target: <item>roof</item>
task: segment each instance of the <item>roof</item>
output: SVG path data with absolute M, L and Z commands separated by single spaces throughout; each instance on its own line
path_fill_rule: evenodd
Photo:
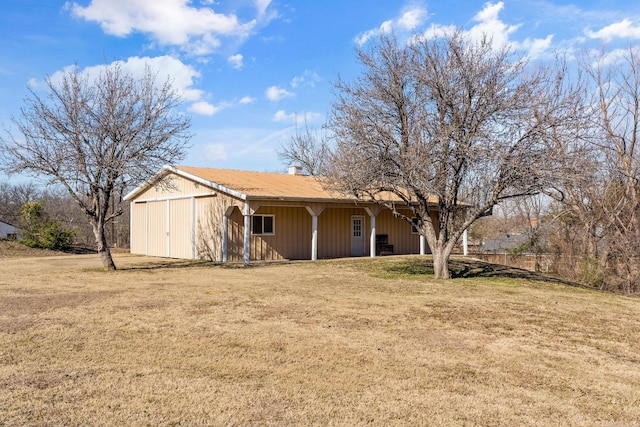
M 125 196 L 125 200 L 131 200 L 153 185 L 169 173 L 173 173 L 243 200 L 263 200 L 268 199 L 302 201 L 317 201 L 354 202 L 358 200 L 352 196 L 333 191 L 323 186 L 322 178 L 318 177 L 296 174 L 260 172 L 184 166 L 164 166 L 162 170 L 148 181 Z M 401 202 L 399 198 L 389 193 L 388 200 Z
M 175 169 L 196 177 L 202 178 L 227 188 L 235 190 L 251 199 L 261 198 L 316 199 L 355 200 L 353 198 L 325 189 L 322 184 L 320 178 L 311 176 L 280 173 L 275 173 L 233 170 L 227 169 L 202 168 L 183 166 L 176 166 Z

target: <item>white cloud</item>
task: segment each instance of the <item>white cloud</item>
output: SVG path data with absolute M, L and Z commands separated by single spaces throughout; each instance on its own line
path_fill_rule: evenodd
M 225 103 L 217 106 L 211 104 L 205 101 L 200 101 L 194 103 L 190 106 L 188 110 L 194 113 L 208 116 L 212 116 L 214 115 L 226 107 Z
M 309 123 L 317 121 L 323 116 L 319 113 L 315 112 L 305 112 L 301 114 L 291 113 L 287 113 L 283 110 L 279 110 L 274 114 L 273 121 L 278 122 L 296 123 L 296 122 L 300 121 L 305 123 Z
M 519 29 L 521 25 L 509 25 L 502 21 L 499 16 L 504 7 L 504 3 L 502 1 L 495 3 L 488 2 L 474 17 L 473 21 L 477 23 L 464 33 L 473 40 L 479 40 L 485 37 L 489 38 L 495 47 L 500 48 L 506 46 L 510 46 L 517 50 L 525 51 L 530 58 L 536 58 L 541 56 L 550 49 L 554 35 L 549 35 L 544 38 L 525 39 L 523 42 L 512 41 L 511 36 Z M 458 29 L 456 26 L 432 24 L 429 28 L 422 33 L 420 37 L 428 39 L 439 37 L 451 34 Z
M 401 16 L 397 19 L 396 23 L 399 28 L 403 30 L 413 30 L 419 26 L 423 24 L 427 13 L 426 9 L 422 7 L 415 7 L 404 11 Z
M 544 39 L 530 39 L 528 38 L 523 41 L 524 42 L 514 43 L 514 46 L 518 49 L 522 50 L 527 51 L 530 58 L 537 58 L 541 57 L 544 53 L 548 51 L 551 45 L 553 39 L 553 35 L 549 35 Z
M 379 27 L 364 32 L 360 34 L 355 38 L 355 42 L 361 46 L 365 44 L 370 39 L 379 35 L 391 33 L 393 31 L 413 31 L 425 22 L 427 15 L 427 8 L 421 5 L 412 4 L 402 10 L 399 16 L 393 19 L 382 22 Z
M 236 69 L 241 69 L 243 66 L 243 55 L 241 54 L 234 54 L 236 55 L 228 56 L 227 61 Z
M 66 3 L 73 15 L 89 21 L 97 22 L 107 34 L 124 37 L 136 32 L 147 34 L 161 45 L 179 46 L 185 50 L 198 55 L 204 55 L 212 52 L 220 46 L 222 36 L 243 40 L 250 36 L 255 29 L 274 16 L 266 13 L 270 3 L 268 0 L 256 0 L 256 17 L 242 23 L 235 14 L 216 13 L 212 7 L 194 7 L 189 0 L 91 0 L 90 4 L 85 7 L 75 2 Z
M 243 96 L 239 101 L 239 103 L 244 105 L 247 104 L 252 104 L 256 102 L 256 99 L 252 97 L 248 96 Z
M 143 77 L 148 66 L 153 73 L 157 73 L 156 84 L 162 85 L 168 78 L 173 88 L 185 101 L 198 101 L 203 95 L 203 91 L 194 87 L 194 81 L 201 76 L 197 70 L 190 66 L 185 64 L 179 60 L 170 56 L 148 57 L 136 57 L 129 57 L 126 61 L 114 61 L 111 65 L 118 64 L 122 70 L 128 73 L 133 77 L 138 79 Z M 81 70 L 81 74 L 91 79 L 96 79 L 104 69 L 104 65 L 95 65 Z M 67 66 L 61 70 L 57 71 L 50 76 L 51 81 L 55 84 L 61 81 L 63 74 L 72 70 L 74 66 Z
M 278 122 L 290 122 L 295 121 L 296 117 L 296 114 L 294 113 L 287 114 L 284 110 L 279 110 L 274 114 L 273 121 Z
M 258 12 L 258 15 L 261 16 L 265 14 L 269 5 L 270 5 L 271 1 L 272 0 L 255 0 L 255 5 Z
M 422 38 L 429 39 L 446 36 L 454 33 L 458 28 L 454 25 L 448 25 L 448 26 L 436 24 L 431 24 L 428 29 L 424 31 L 421 35 Z
M 290 97 L 295 95 L 293 93 L 286 90 L 286 89 L 275 86 L 270 86 L 266 91 L 266 96 L 269 100 L 273 101 L 277 101 L 286 97 Z
M 309 70 L 305 70 L 305 71 L 301 76 L 297 76 L 293 78 L 290 84 L 292 88 L 296 88 L 299 86 L 304 85 L 312 87 L 316 87 L 314 86 L 323 79 L 315 72 Z
M 617 48 L 619 49 L 614 49 L 603 54 L 601 50 L 596 49 L 589 51 L 589 56 L 593 59 L 590 65 L 594 68 L 604 66 L 609 66 L 617 64 L 623 63 L 628 60 L 629 48 Z M 634 47 L 630 49 L 632 49 L 633 53 L 636 57 L 640 56 L 640 49 Z
M 603 40 L 605 42 L 609 42 L 616 38 L 627 38 L 636 39 L 640 38 L 640 26 L 634 26 L 632 22 L 628 19 L 625 19 L 621 21 L 607 26 L 595 32 L 589 29 L 585 30 L 585 34 L 590 38 Z
M 505 7 L 502 1 L 497 3 L 486 3 L 484 7 L 473 19 L 478 23 L 469 30 L 469 35 L 474 39 L 479 40 L 485 36 L 490 37 L 494 45 L 499 46 L 504 46 L 508 44 L 510 35 L 516 31 L 521 26 L 517 25 L 506 25 L 499 17 L 499 13 Z

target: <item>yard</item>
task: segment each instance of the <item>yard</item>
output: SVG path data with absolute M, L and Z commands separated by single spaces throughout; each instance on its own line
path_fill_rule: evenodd
M 582 289 L 550 280 L 539 280 L 513 270 L 496 271 L 479 263 L 455 262 L 458 278 L 448 282 L 431 280 L 425 258 L 408 257 L 265 264 L 246 268 L 171 261 L 119 254 L 114 257 L 120 271 L 103 273 L 97 255 L 0 259 L 0 426 L 125 425 L 131 426 L 206 425 L 463 425 L 468 426 L 513 425 L 628 426 L 640 423 L 640 300 Z

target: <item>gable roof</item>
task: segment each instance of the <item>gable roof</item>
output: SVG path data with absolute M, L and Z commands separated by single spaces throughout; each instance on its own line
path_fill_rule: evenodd
M 243 200 L 285 200 L 314 202 L 315 201 L 354 202 L 361 201 L 352 196 L 336 192 L 323 187 L 322 178 L 296 174 L 260 172 L 184 166 L 165 166 L 155 176 L 126 195 L 124 200 L 131 200 L 158 182 L 167 175 L 172 173 Z M 389 201 L 401 202 L 400 198 L 389 193 Z
M 160 181 L 166 176 L 172 173 L 243 200 L 254 199 L 284 199 L 288 200 L 325 201 L 329 200 L 342 201 L 355 201 L 355 199 L 323 188 L 321 180 L 317 177 L 279 173 L 275 173 L 183 166 L 164 166 L 159 172 L 147 181 L 126 195 L 124 199 L 129 200 L 133 199 Z
M 176 166 L 175 169 L 192 176 L 198 177 L 244 194 L 248 198 L 254 199 L 259 198 L 327 199 L 354 200 L 354 198 L 324 189 L 319 177 L 281 173 L 275 173 L 192 167 L 184 166 Z

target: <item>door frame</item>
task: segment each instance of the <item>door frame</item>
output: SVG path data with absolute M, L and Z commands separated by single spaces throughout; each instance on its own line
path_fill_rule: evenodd
M 365 224 L 366 224 L 364 215 L 352 215 L 350 221 L 350 236 L 351 256 L 363 256 L 366 254 L 365 235 Z M 356 229 L 355 226 L 355 221 L 360 219 L 360 228 L 359 232 L 360 236 L 355 236 Z

